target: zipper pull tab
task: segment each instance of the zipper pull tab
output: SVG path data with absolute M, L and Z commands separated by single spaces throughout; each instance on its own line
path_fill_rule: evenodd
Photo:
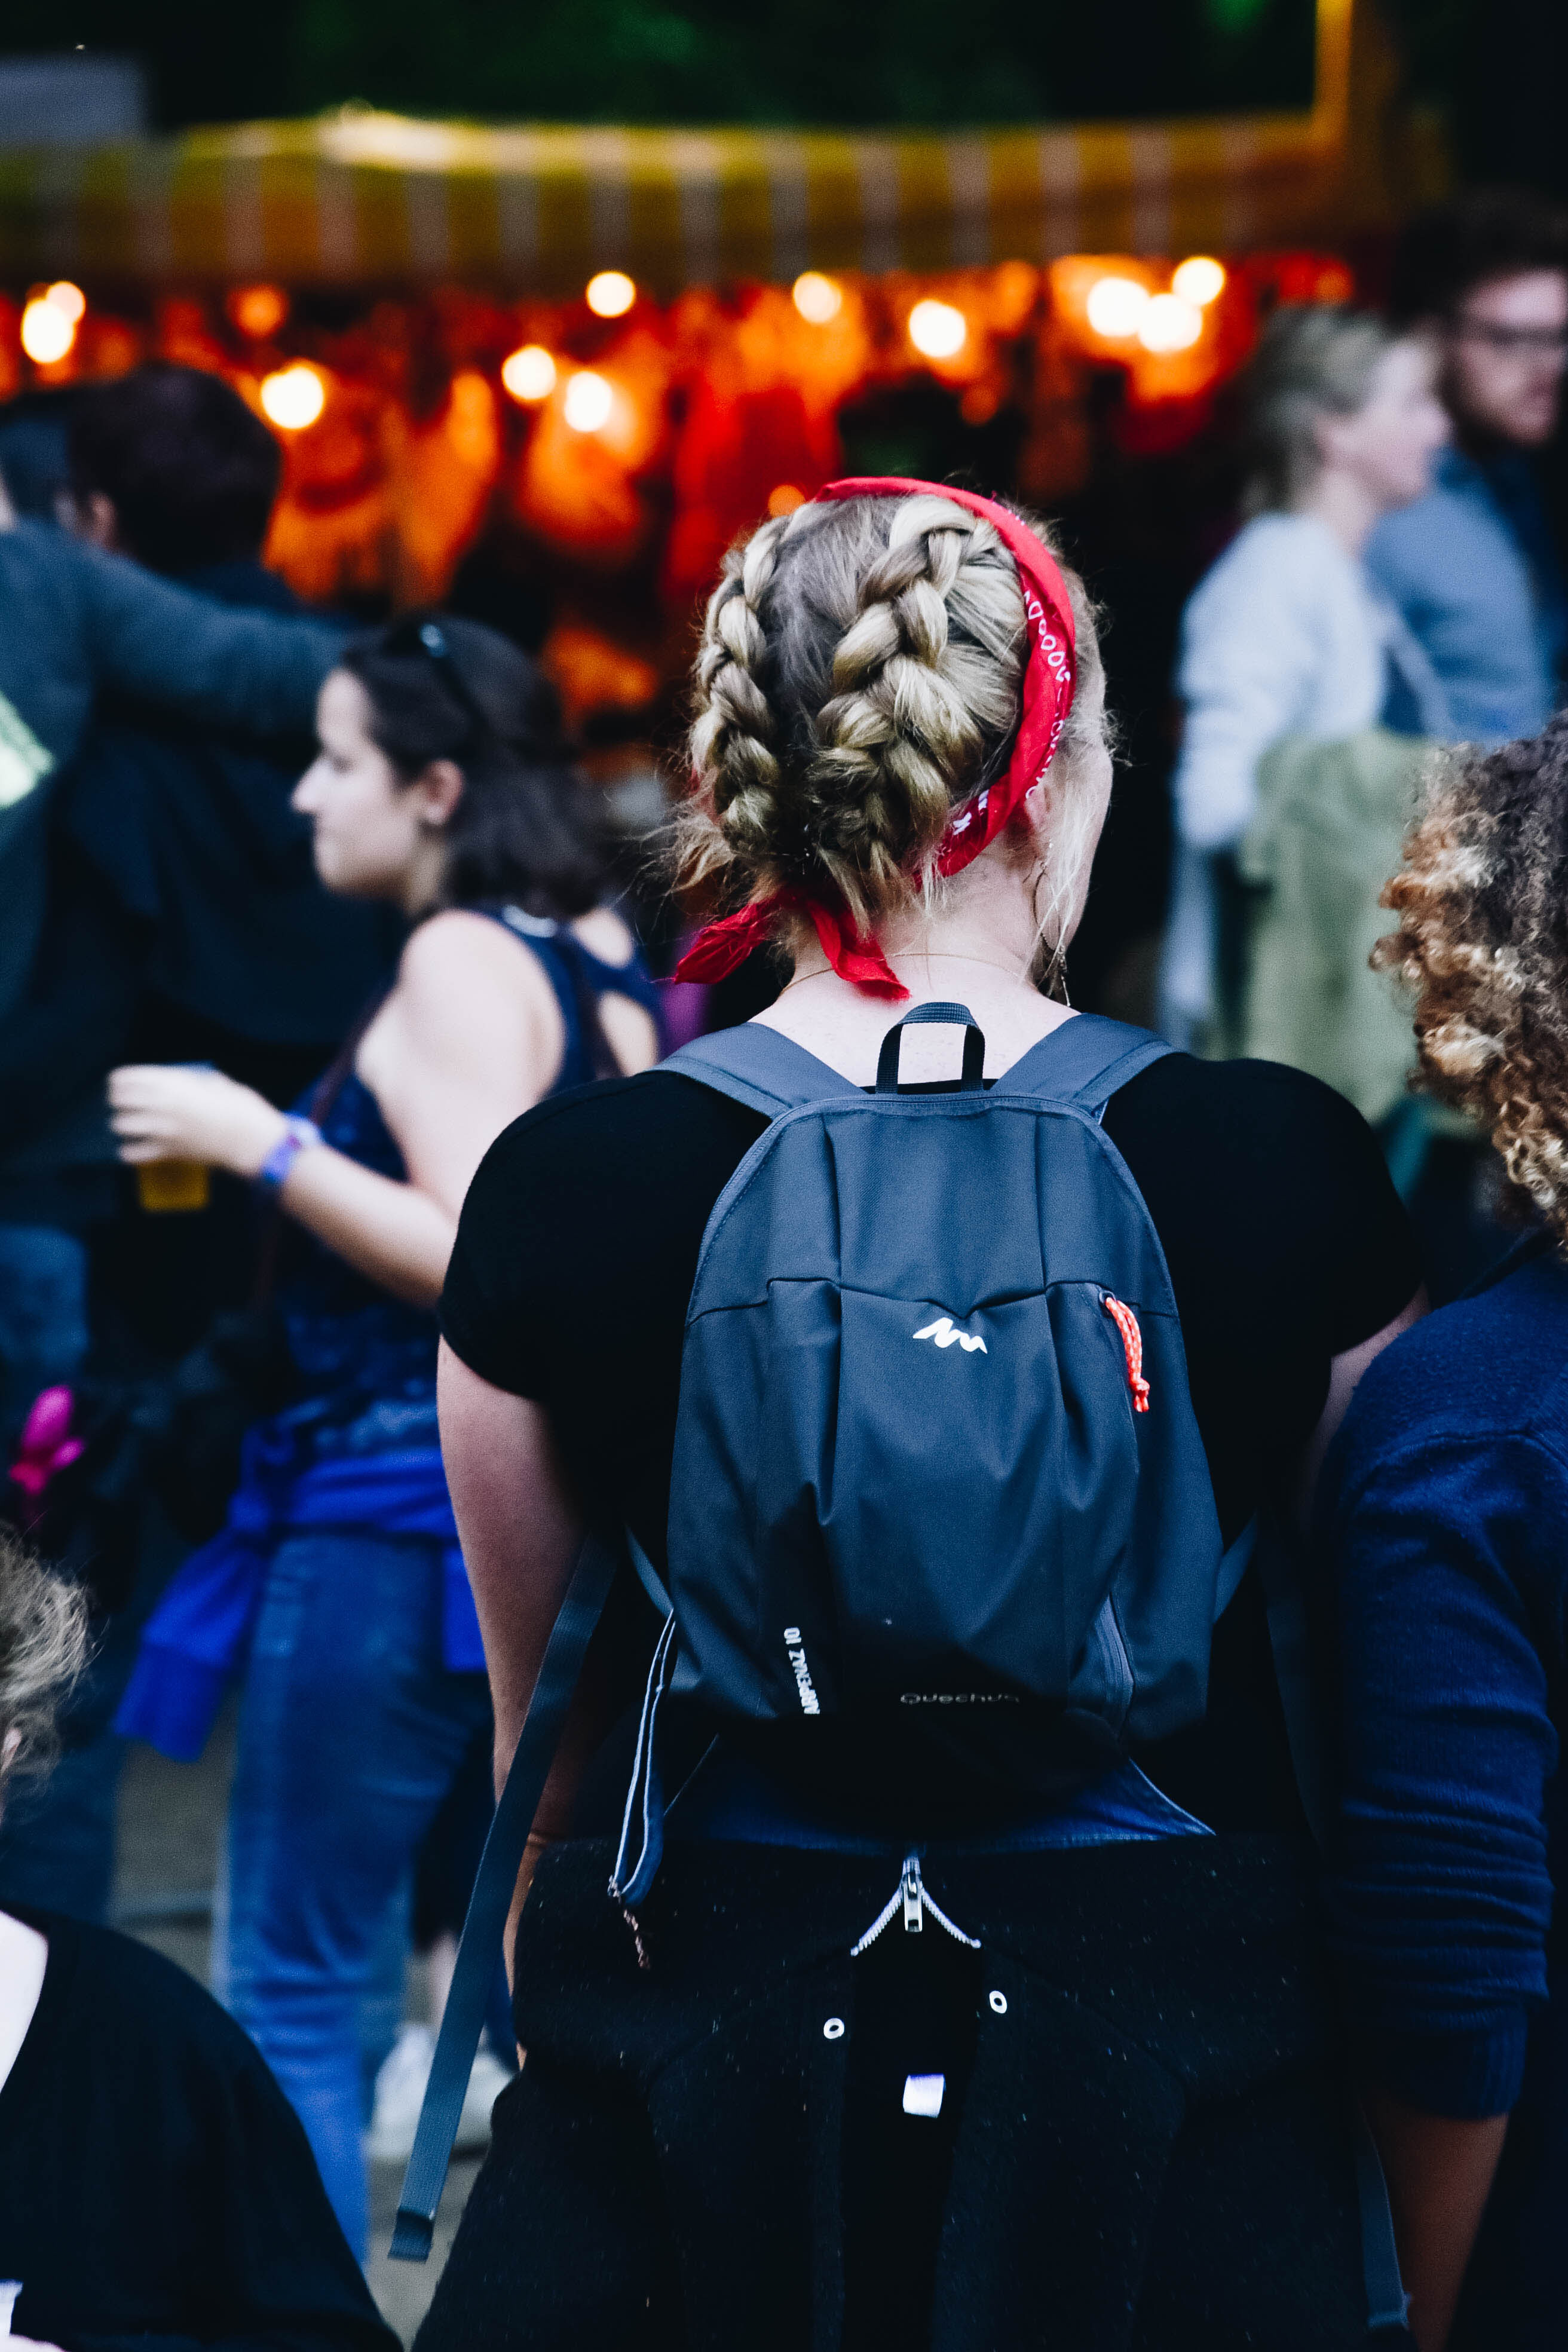
M 924 1896 L 918 1856 L 911 1853 L 906 1859 L 901 1885 L 903 1917 L 903 1926 L 906 1932 L 920 1933 L 923 1928 L 922 1908 Z

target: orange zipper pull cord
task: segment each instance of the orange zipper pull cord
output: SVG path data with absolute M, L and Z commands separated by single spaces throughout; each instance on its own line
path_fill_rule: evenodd
M 1135 1412 L 1147 1412 L 1150 1409 L 1150 1386 L 1142 1372 L 1142 1347 L 1141 1331 L 1136 1317 L 1131 1308 L 1110 1294 L 1102 1294 L 1102 1305 L 1116 1323 L 1121 1339 L 1127 1365 L 1128 1380 Z

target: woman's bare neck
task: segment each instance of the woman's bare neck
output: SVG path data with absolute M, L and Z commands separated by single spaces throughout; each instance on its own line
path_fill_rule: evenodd
M 883 1036 L 918 1003 L 946 1001 L 965 1004 L 985 1036 L 984 1075 L 996 1078 L 1071 1013 L 1069 1009 L 1040 995 L 1017 965 L 991 961 L 983 950 L 958 944 L 950 950 L 934 942 L 930 949 L 889 955 L 895 975 L 910 992 L 907 1002 L 873 997 L 838 976 L 821 957 L 803 957 L 791 982 L 759 1020 L 785 1035 L 857 1085 L 873 1084 Z M 906 1084 L 956 1077 L 963 1044 L 960 1031 L 933 1025 L 909 1032 L 902 1049 L 900 1073 Z

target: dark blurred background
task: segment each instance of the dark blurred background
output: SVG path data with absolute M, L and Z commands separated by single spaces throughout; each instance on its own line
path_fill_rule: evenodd
M 1010 0 L 867 0 L 851 11 L 836 0 L 767 0 L 742 11 L 727 0 L 275 0 L 264 10 L 225 9 L 192 0 L 8 0 L 0 46 L 14 53 L 108 49 L 141 58 L 147 70 L 152 119 L 160 128 L 311 111 L 352 99 L 416 112 L 574 121 L 924 124 L 1160 115 L 1303 103 L 1311 84 L 1313 10 L 1310 0 L 1124 0 L 1089 7 L 1052 0 L 1021 9 Z M 1445 105 L 1466 176 L 1519 178 L 1568 192 L 1568 147 L 1561 130 L 1568 68 L 1568 12 L 1560 0 L 1381 0 L 1416 93 Z

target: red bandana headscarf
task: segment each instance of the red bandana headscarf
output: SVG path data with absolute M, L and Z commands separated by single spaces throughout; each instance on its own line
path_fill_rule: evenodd
M 1015 515 L 992 499 L 961 489 L 903 478 L 858 478 L 832 482 L 818 494 L 823 500 L 930 495 L 949 500 L 988 520 L 1016 562 L 1029 631 L 1019 729 L 1006 772 L 952 814 L 936 854 L 936 868 L 943 876 L 959 872 L 991 845 L 1050 765 L 1071 705 L 1075 682 L 1076 635 L 1070 602 L 1056 561 L 1038 538 Z M 773 916 L 787 908 L 809 916 L 833 970 L 869 993 L 895 999 L 907 997 L 874 937 L 856 934 L 846 914 L 798 887 L 785 887 L 705 928 L 676 969 L 679 980 L 712 981 L 723 978 L 770 935 Z

